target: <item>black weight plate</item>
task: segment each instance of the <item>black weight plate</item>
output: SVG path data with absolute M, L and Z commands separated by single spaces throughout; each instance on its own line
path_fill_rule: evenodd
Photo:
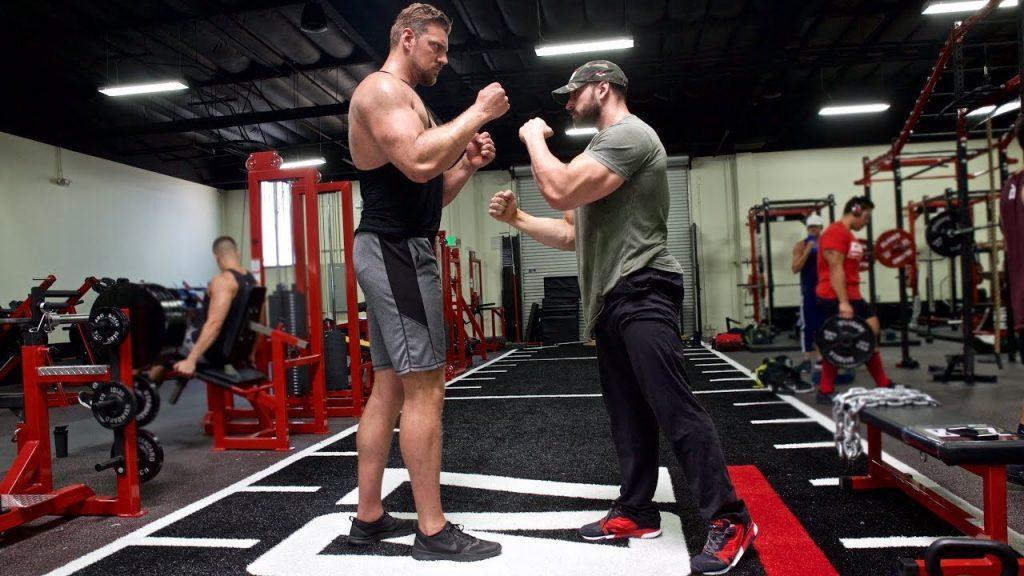
M 102 426 L 109 429 L 121 429 L 128 425 L 135 416 L 137 409 L 137 400 L 129 388 L 117 382 L 106 382 L 96 386 L 90 400 L 90 404 L 94 418 Z
M 128 336 L 129 328 L 129 320 L 121 309 L 109 307 L 94 307 L 91 312 L 86 328 L 87 337 L 91 343 L 102 348 L 109 348 L 120 345 Z
M 142 483 L 148 482 L 157 476 L 161 470 L 165 458 L 161 443 L 156 435 L 148 430 L 138 428 L 137 433 L 137 455 L 139 478 Z M 124 456 L 122 446 L 123 441 L 121 436 L 118 436 L 111 448 L 110 454 L 111 458 Z
M 836 315 L 824 322 L 818 334 L 818 346 L 823 357 L 837 367 L 850 369 L 858 367 L 866 363 L 874 353 L 876 346 L 876 339 L 868 324 L 862 320 L 856 318 L 844 319 Z
M 943 211 L 930 218 L 926 232 L 926 242 L 933 251 L 944 257 L 953 257 L 959 255 L 962 245 L 966 240 L 964 235 L 955 233 L 959 228 L 956 215 L 948 211 Z
M 179 293 L 155 284 L 147 284 L 124 282 L 118 282 L 101 293 L 94 301 L 93 310 L 99 307 L 111 307 L 119 309 L 128 309 L 132 327 L 132 347 L 133 365 L 137 368 L 147 367 L 162 358 L 170 355 L 184 343 L 187 324 L 188 310 Z
M 138 403 L 138 407 L 136 417 L 136 421 L 139 427 L 148 425 L 154 421 L 160 409 L 160 405 L 161 400 L 157 386 L 147 378 L 141 375 L 137 375 L 134 379 L 135 393 Z

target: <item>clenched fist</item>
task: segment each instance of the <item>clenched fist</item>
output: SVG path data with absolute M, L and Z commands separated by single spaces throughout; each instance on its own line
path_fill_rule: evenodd
M 488 132 L 477 133 L 467 146 L 465 152 L 465 159 L 469 166 L 474 170 L 478 170 L 486 166 L 495 158 L 496 150 L 494 143 Z
M 510 223 L 516 218 L 518 210 L 516 198 L 514 194 L 511 190 L 505 190 L 495 194 L 490 201 L 488 212 L 490 216 L 501 222 Z
M 495 82 L 490 84 L 479 91 L 474 106 L 489 120 L 493 120 L 499 118 L 505 114 L 510 108 L 509 100 L 504 89 L 499 83 Z
M 525 123 L 519 130 L 519 136 L 521 141 L 525 143 L 532 137 L 540 136 L 545 140 L 553 135 L 553 131 L 543 119 L 535 117 Z

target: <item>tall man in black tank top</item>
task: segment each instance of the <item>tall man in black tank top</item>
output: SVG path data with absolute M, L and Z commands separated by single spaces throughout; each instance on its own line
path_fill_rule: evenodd
M 496 82 L 485 87 L 469 109 L 447 124 L 434 125 L 414 88 L 419 85 L 432 86 L 446 62 L 451 21 L 443 12 L 427 4 L 413 4 L 400 13 L 391 30 L 389 55 L 381 70 L 363 79 L 351 98 L 349 113 L 349 147 L 359 175 L 363 209 L 355 240 L 353 261 L 367 304 L 372 359 L 376 371 L 374 388 L 360 422 L 357 437 L 359 460 L 359 507 L 350 532 L 349 543 L 359 545 L 416 532 L 412 555 L 415 559 L 473 561 L 499 555 L 500 544 L 476 539 L 445 520 L 440 501 L 441 417 L 444 392 L 445 340 L 441 299 L 441 284 L 433 248 L 443 206 L 452 202 L 471 175 L 494 159 L 495 147 L 488 133 L 478 131 L 488 122 L 503 115 L 510 107 L 503 88 Z M 384 511 L 381 501 L 381 485 L 394 427 L 401 412 L 400 449 L 409 472 L 419 523 L 394 519 Z

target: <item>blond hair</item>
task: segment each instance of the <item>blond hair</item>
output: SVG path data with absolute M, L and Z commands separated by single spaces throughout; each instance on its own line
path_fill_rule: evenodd
M 428 24 L 433 23 L 442 27 L 446 33 L 451 33 L 452 21 L 444 12 L 429 4 L 423 3 L 413 3 L 401 11 L 397 17 L 390 31 L 390 47 L 394 48 L 400 41 L 402 30 L 408 28 L 413 30 L 417 37 L 425 32 Z

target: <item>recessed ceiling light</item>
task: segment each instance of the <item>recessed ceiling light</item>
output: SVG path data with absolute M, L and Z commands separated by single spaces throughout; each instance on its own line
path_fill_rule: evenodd
M 929 15 L 945 14 L 965 12 L 974 12 L 983 8 L 989 2 L 982 0 L 969 0 L 967 1 L 948 1 L 934 2 L 930 4 L 923 10 L 922 14 Z M 1005 0 L 999 4 L 999 8 L 1008 8 L 1018 6 L 1018 0 Z
M 623 37 L 603 40 L 550 44 L 535 47 L 536 56 L 553 56 L 615 50 L 634 48 L 634 41 L 632 37 Z
M 280 165 L 280 169 L 286 169 L 315 166 L 318 166 L 326 164 L 326 159 L 322 157 L 317 158 L 312 158 L 293 161 L 288 162 L 284 162 Z
M 594 135 L 598 133 L 597 127 L 586 127 L 584 128 L 571 128 L 566 130 L 565 133 L 568 136 L 589 136 Z
M 847 115 L 856 114 L 877 113 L 885 111 L 889 109 L 890 105 L 886 103 L 867 103 L 863 104 L 831 106 L 822 107 L 819 112 L 819 115 L 824 116 Z
M 115 86 L 100 88 L 99 91 L 105 95 L 115 97 L 162 92 L 185 90 L 189 87 L 180 81 L 166 81 L 163 82 Z

